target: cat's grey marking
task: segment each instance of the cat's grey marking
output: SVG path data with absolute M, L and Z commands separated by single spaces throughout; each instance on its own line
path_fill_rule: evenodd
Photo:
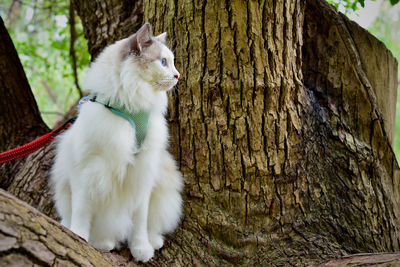
M 138 31 L 138 32 L 130 37 L 127 43 L 121 50 L 122 59 L 124 60 L 129 57 L 131 57 L 136 60 L 143 64 L 151 62 L 155 60 L 161 60 L 161 55 L 162 45 L 165 45 L 166 39 L 166 33 L 163 33 L 158 36 L 153 37 L 151 26 L 149 23 L 145 23 Z

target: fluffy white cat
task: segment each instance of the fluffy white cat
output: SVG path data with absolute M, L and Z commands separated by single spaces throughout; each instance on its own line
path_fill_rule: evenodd
M 152 36 L 151 25 L 146 23 L 133 35 L 108 46 L 91 65 L 85 81 L 85 87 L 112 107 L 116 105 L 129 112 L 149 112 L 148 128 L 143 142 L 139 147 L 133 126 L 127 119 L 112 112 L 106 105 L 93 101 L 82 104 L 77 120 L 67 131 L 58 138 L 55 162 L 51 172 L 51 182 L 56 208 L 62 219 L 61 223 L 99 249 L 111 250 L 126 240 L 136 261 L 146 262 L 154 256 L 154 250 L 162 247 L 164 235 L 173 231 L 179 222 L 182 206 L 181 192 L 183 184 L 183 179 L 171 155 L 167 152 L 168 130 L 164 114 L 167 108 L 167 97 L 166 92 L 175 86 L 180 76 L 174 65 L 174 56 L 165 44 L 166 33 L 156 36 Z

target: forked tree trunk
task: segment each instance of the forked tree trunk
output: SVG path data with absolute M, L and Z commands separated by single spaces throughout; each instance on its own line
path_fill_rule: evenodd
M 332 7 L 319 0 L 295 1 L 171 1 L 107 1 L 74 1 L 79 14 L 82 19 L 91 54 L 96 56 L 105 45 L 136 30 L 145 21 L 151 21 L 157 34 L 167 30 L 176 56 L 176 66 L 183 76 L 176 92 L 169 97 L 169 116 L 171 136 L 171 148 L 185 177 L 185 214 L 180 226 L 149 264 L 154 266 L 179 265 L 308 265 L 349 254 L 363 252 L 398 251 L 400 246 L 399 218 L 400 172 L 392 149 L 396 92 L 397 64 L 390 52 L 370 34 L 334 11 Z M 29 202 L 43 211 L 44 204 L 52 207 L 47 195 Z M 399 260 L 399 254 L 388 254 L 389 261 Z M 128 257 L 117 258 L 125 264 Z

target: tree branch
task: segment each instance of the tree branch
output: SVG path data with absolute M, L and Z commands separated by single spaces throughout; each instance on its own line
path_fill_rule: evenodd
M 7 27 L 11 27 L 14 23 L 20 12 L 22 2 L 18 0 L 13 0 L 8 9 L 7 14 L 6 21 Z
M 1 265 L 26 266 L 34 263 L 45 266 L 57 266 L 61 265 L 70 266 L 135 266 L 133 262 L 129 262 L 129 257 L 126 257 L 106 252 L 101 252 L 95 249 L 82 239 L 58 223 L 0 188 L 0 259 Z
M 48 80 L 43 79 L 41 82 L 42 82 L 42 84 L 46 90 L 46 91 L 51 99 L 56 105 L 60 107 L 61 106 L 61 102 L 60 104 L 57 98 L 57 96 L 55 92 L 53 92 L 53 89 L 52 89 L 47 81 Z
M 367 253 L 350 255 L 337 259 L 328 261 L 320 265 L 321 267 L 326 266 L 354 266 L 352 267 L 359 266 L 367 266 L 365 265 L 374 266 L 396 266 L 400 264 L 400 251 L 395 253 Z
M 74 78 L 74 81 L 80 97 L 83 97 L 83 92 L 79 84 L 78 76 L 77 71 L 77 62 L 75 48 L 75 40 L 77 39 L 77 35 L 75 27 L 75 11 L 73 2 L 71 0 L 69 8 L 69 13 L 70 33 L 70 54 L 72 61 L 72 66 Z

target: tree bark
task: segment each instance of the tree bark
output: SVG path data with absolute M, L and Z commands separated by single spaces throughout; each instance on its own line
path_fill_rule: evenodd
M 352 267 L 359 266 L 378 266 L 383 267 L 398 266 L 400 263 L 400 252 L 394 253 L 379 253 L 359 254 L 351 255 L 343 257 L 339 259 L 327 261 L 320 265 L 321 267 L 336 266 L 334 267 L 354 266 Z
M 185 213 L 190 219 L 175 236 L 181 242 L 188 234 L 179 233 L 194 227 L 203 229 L 206 235 L 195 235 L 182 247 L 200 251 L 207 251 L 207 255 L 193 255 L 189 256 L 206 264 L 236 263 L 241 264 L 309 264 L 351 253 L 381 251 L 395 251 L 399 249 L 399 185 L 398 167 L 391 147 L 388 129 L 385 125 L 394 114 L 382 112 L 381 103 L 393 103 L 397 70 L 394 58 L 376 41 L 371 42 L 384 69 L 389 70 L 384 76 L 372 75 L 367 54 L 360 56 L 363 39 L 373 39 L 322 1 L 291 1 L 258 2 L 231 1 L 222 6 L 218 2 L 201 1 L 195 3 L 164 1 L 164 6 L 157 1 L 144 1 L 144 21 L 150 21 L 153 17 L 156 32 L 169 31 L 176 39 L 177 68 L 182 72 L 183 80 L 178 87 L 178 96 L 170 99 L 173 146 L 186 180 L 186 192 Z M 392 100 L 382 99 L 380 103 L 376 96 L 383 96 L 385 88 L 390 88 Z M 309 75 L 316 67 L 319 73 Z
M 215 1 L 137 1 L 133 4 L 123 1 L 95 1 L 74 1 L 83 23 L 91 54 L 94 58 L 104 46 L 133 32 L 146 20 L 153 24 L 155 33 L 167 31 L 176 55 L 176 65 L 182 76 L 177 91 L 169 96 L 169 118 L 171 135 L 171 148 L 185 177 L 184 217 L 178 230 L 168 238 L 164 247 L 149 264 L 156 266 L 179 265 L 253 265 L 257 266 L 331 264 L 327 260 L 354 253 L 398 251 L 400 246 L 399 218 L 400 172 L 392 149 L 397 71 L 397 63 L 389 51 L 373 37 L 320 0 L 294 1 L 226 1 L 222 4 Z M 39 178 L 28 174 L 38 163 L 49 162 L 53 154 L 47 153 L 45 158 L 33 155 L 27 166 L 15 169 L 28 173 L 19 180 L 19 185 Z M 32 191 L 24 200 L 50 215 L 52 205 L 48 195 L 37 196 Z M 129 261 L 129 253 L 119 252 L 121 265 Z M 21 192 L 21 186 L 15 186 L 10 192 Z M 108 254 L 100 254 L 105 260 Z
M 101 252 L 95 249 L 82 239 L 68 230 L 52 219 L 42 214 L 38 211 L 30 206 L 4 191 L 0 189 L 0 266 L 14 266 L 18 267 L 25 266 L 135 266 L 134 263 L 128 261 L 129 257 L 125 259 L 121 256 Z

